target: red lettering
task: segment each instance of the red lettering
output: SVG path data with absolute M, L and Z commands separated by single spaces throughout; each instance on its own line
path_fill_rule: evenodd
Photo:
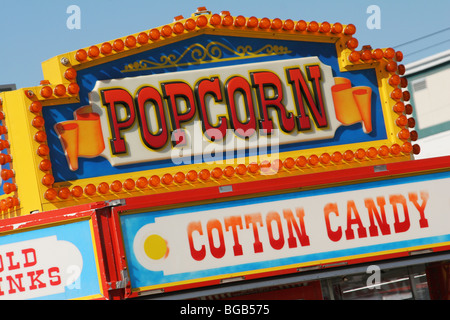
M 251 223 L 252 225 L 253 233 L 255 241 L 253 245 L 254 249 L 254 252 L 257 253 L 263 252 L 263 245 L 259 238 L 258 226 L 256 225 L 260 224 L 260 226 L 264 226 L 263 225 L 262 217 L 260 213 L 255 213 L 257 214 L 253 214 L 245 215 L 245 220 L 246 228 L 248 229 Z
M 225 254 L 226 250 L 223 231 L 222 229 L 222 225 L 219 220 L 215 219 L 211 220 L 209 220 L 207 224 L 207 230 L 210 249 L 211 253 L 214 257 L 218 259 L 222 258 Z M 215 245 L 213 230 L 217 230 L 218 240 L 218 246 Z
M 133 100 L 132 96 L 124 89 L 109 89 L 100 91 L 103 103 L 107 110 L 112 137 L 110 143 L 113 154 L 119 154 L 126 153 L 127 151 L 125 140 L 121 135 L 121 131 L 130 128 L 133 124 L 136 118 Z M 122 106 L 126 111 L 126 115 L 125 119 L 119 119 L 118 111 L 118 106 Z
M 336 203 L 328 203 L 324 208 L 325 221 L 327 230 L 327 232 L 329 239 L 335 242 L 339 241 L 342 237 L 342 230 L 340 226 L 338 227 L 336 231 L 332 230 L 330 220 L 330 214 L 333 213 L 338 217 L 339 215 L 338 208 Z
M 358 225 L 358 230 L 357 228 L 359 238 L 363 238 L 368 236 L 366 230 L 363 225 L 358 212 L 355 205 L 354 201 L 350 200 L 347 203 L 347 228 L 345 232 L 347 240 L 351 240 L 355 238 L 353 229 L 352 228 L 353 223 Z M 352 218 L 352 212 L 354 213 L 355 217 L 356 218 Z
M 380 208 L 381 217 L 374 202 L 372 199 L 365 199 L 365 205 L 368 210 L 370 222 L 369 231 L 371 237 L 378 236 L 378 229 L 375 225 L 374 214 L 382 235 L 388 235 L 391 233 L 389 224 L 387 222 L 384 207 L 386 203 L 384 197 L 377 197 L 377 203 Z
M 14 252 L 7 252 L 6 255 L 9 259 L 9 265 L 8 270 L 13 270 L 18 269 L 20 268 L 20 264 L 18 261 L 15 265 L 13 259 L 14 256 Z
M 25 262 L 23 265 L 23 267 L 30 267 L 36 265 L 37 261 L 36 257 L 36 253 L 35 249 L 31 248 L 26 249 L 22 250 L 22 254 L 23 254 L 25 258 Z M 31 261 L 29 258 L 29 254 L 31 254 Z
M 405 197 L 401 195 L 391 195 L 389 198 L 391 204 L 393 208 L 395 221 L 394 224 L 394 228 L 396 233 L 406 232 L 410 227 L 410 223 L 408 211 L 407 204 Z M 399 214 L 397 207 L 397 204 L 401 204 L 403 208 L 404 216 L 404 221 L 400 221 Z
M 284 239 L 283 232 L 280 215 L 276 212 L 271 212 L 267 214 L 266 219 L 266 223 L 269 237 L 269 241 L 271 245 L 275 250 L 279 250 L 283 248 L 284 244 Z M 275 239 L 272 227 L 272 222 L 275 222 L 277 228 L 278 238 L 279 239 Z
M 200 250 L 195 249 L 193 237 L 193 233 L 196 231 L 200 234 L 198 235 L 203 235 L 202 227 L 201 226 L 201 222 L 190 222 L 187 228 L 188 232 L 188 238 L 191 255 L 195 260 L 200 261 L 204 259 L 206 255 L 206 249 L 204 245 L 202 245 Z
M 302 98 L 304 98 L 310 111 L 315 123 L 318 128 L 328 127 L 328 122 L 324 104 L 322 92 L 320 84 L 321 76 L 319 65 L 313 65 L 306 67 L 308 79 L 312 84 L 315 100 L 314 100 L 307 84 L 299 68 L 286 69 L 287 78 L 292 87 L 297 113 L 297 118 L 296 116 L 298 130 L 311 130 L 311 125 L 309 117 L 306 113 Z
M 171 117 L 173 145 L 175 146 L 180 145 L 184 145 L 187 143 L 186 136 L 184 129 L 181 128 L 181 124 L 190 121 L 194 116 L 196 111 L 196 107 L 193 92 L 191 88 L 187 83 L 181 82 L 169 82 L 161 84 L 164 97 L 167 101 L 169 109 L 169 113 Z M 185 102 L 186 108 L 185 112 L 179 109 L 177 102 L 180 99 Z
M 243 228 L 242 219 L 240 216 L 231 216 L 233 217 L 229 217 L 225 218 L 225 228 L 227 232 L 230 227 L 231 227 L 233 235 L 234 243 L 233 249 L 235 257 L 243 254 L 243 252 L 242 245 L 240 245 L 238 237 L 238 232 L 237 228 L 238 226 L 241 230 Z
M 0 296 L 3 296 L 5 294 L 4 291 L 1 290 L 1 284 L 3 280 L 4 279 L 0 277 Z
M 260 113 L 259 127 L 267 134 L 271 133 L 274 127 L 273 122 L 270 118 L 268 111 L 268 107 L 276 109 L 281 129 L 285 132 L 290 133 L 295 127 L 295 122 L 293 114 L 287 111 L 285 107 L 282 103 L 283 97 L 283 90 L 281 81 L 277 75 L 271 72 L 266 71 L 264 72 L 256 72 L 250 74 L 253 86 L 256 90 L 256 96 L 258 100 L 258 104 Z M 266 88 L 270 88 L 274 91 L 274 95 L 271 99 L 266 96 Z
M 212 124 L 210 120 L 208 109 L 211 110 L 213 107 L 207 108 L 205 101 L 206 95 L 211 95 L 214 99 L 215 102 L 220 102 L 223 100 L 222 93 L 220 86 L 220 81 L 218 77 L 214 77 L 210 79 L 203 79 L 197 82 L 195 89 L 195 95 L 199 111 L 201 118 L 203 133 L 212 141 L 217 141 L 221 140 L 225 137 L 227 128 L 227 118 L 223 116 L 218 117 L 216 125 Z
M 243 138 L 252 136 L 256 131 L 256 120 L 250 85 L 244 77 L 234 76 L 227 81 L 225 85 L 225 96 L 227 104 L 227 108 L 230 119 L 230 127 L 235 130 L 235 134 Z M 244 100 L 245 112 L 245 119 L 237 109 L 236 100 L 236 93 L 241 94 Z
M 27 274 L 30 278 L 31 284 L 29 288 L 30 290 L 34 290 L 40 288 L 45 288 L 46 286 L 46 284 L 42 282 L 38 279 L 44 272 L 44 270 L 38 270 L 36 271 L 32 271 L 27 273 Z M 34 283 L 36 282 L 40 283 L 37 285 Z
M 163 148 L 166 144 L 168 140 L 168 133 L 164 110 L 163 101 L 159 92 L 153 87 L 146 86 L 139 89 L 135 99 L 138 111 L 137 115 L 139 123 L 140 134 L 145 145 L 151 149 L 156 150 Z M 151 103 L 154 107 L 157 125 L 157 130 L 150 130 L 149 126 L 150 124 L 147 117 L 146 106 Z
M 296 215 L 299 220 L 300 226 L 297 223 L 291 210 L 283 210 L 283 215 L 287 222 L 289 236 L 288 241 L 289 248 L 297 248 L 297 243 L 296 238 L 293 233 L 293 229 L 295 229 L 297 236 L 301 246 L 309 246 L 310 242 L 309 238 L 306 233 L 305 227 L 304 220 L 305 213 L 303 208 L 296 208 Z
M 22 282 L 23 274 L 17 274 L 14 276 L 17 280 L 18 281 L 14 280 L 13 276 L 6 276 L 6 278 L 9 282 L 9 287 L 10 289 L 8 291 L 9 294 L 13 294 L 17 292 L 16 289 L 13 288 L 13 284 L 19 291 L 19 292 L 23 292 L 25 291 L 25 287 L 23 287 Z
M 418 205 L 418 195 L 415 193 L 409 193 L 409 199 L 414 205 L 419 212 L 420 216 L 420 218 L 419 223 L 421 228 L 426 228 L 429 226 L 428 221 L 425 217 L 425 207 L 429 198 L 429 194 L 426 192 L 420 192 L 420 196 L 422 200 L 422 205 Z
M 49 283 L 53 286 L 56 286 L 61 284 L 61 278 L 59 275 L 60 270 L 59 269 L 58 267 L 53 267 L 48 269 L 48 274 L 50 279 Z

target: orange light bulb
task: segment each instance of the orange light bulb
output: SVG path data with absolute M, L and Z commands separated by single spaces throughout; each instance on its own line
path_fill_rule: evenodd
M 178 22 L 173 25 L 173 32 L 176 34 L 181 34 L 183 33 L 185 29 L 182 23 L 180 22 Z
M 53 185 L 54 181 L 55 181 L 53 175 L 49 174 L 48 174 L 44 175 L 44 176 L 41 181 L 43 185 L 48 186 L 49 186 Z
M 271 29 L 275 30 L 279 30 L 283 27 L 283 23 L 281 19 L 277 18 L 275 18 L 274 20 L 273 18 L 271 25 Z
M 255 174 L 256 173 L 260 170 L 260 168 L 258 164 L 253 162 L 248 165 L 247 170 L 251 173 Z
M 171 27 L 167 25 L 166 25 L 162 27 L 161 31 L 161 35 L 166 38 L 170 37 L 171 36 L 173 31 Z
M 396 120 L 396 125 L 400 127 L 403 127 L 407 125 L 408 124 L 408 120 L 406 116 L 404 115 L 399 116 Z
M 315 154 L 311 155 L 308 159 L 308 164 L 312 166 L 316 166 L 320 161 L 319 157 L 316 155 Z
M 66 87 L 62 84 L 57 85 L 54 89 L 54 92 L 56 96 L 61 97 L 65 95 L 67 90 L 66 91 Z
M 74 186 L 71 191 L 72 196 L 77 197 L 77 198 L 82 196 L 83 194 L 83 189 L 79 186 Z
M 270 28 L 271 24 L 270 20 L 267 18 L 266 17 L 262 18 L 259 22 L 259 28 L 263 29 L 267 29 Z
M 247 170 L 247 166 L 246 166 L 243 164 L 239 164 L 236 168 L 236 173 L 240 175 L 242 175 L 246 174 Z
M 342 33 L 343 29 L 343 25 L 341 23 L 337 22 L 338 23 L 334 23 L 332 27 L 331 32 L 334 34 L 338 34 Z
M 320 159 L 319 157 L 320 163 L 321 163 L 325 165 L 330 163 L 331 159 L 331 156 L 327 153 L 323 153 L 320 157 Z
M 226 178 L 231 178 L 235 173 L 235 168 L 234 168 L 231 166 L 227 166 L 223 171 L 224 176 L 228 177 Z
M 281 171 L 283 167 L 283 162 L 279 159 L 275 159 L 277 160 L 272 161 L 271 166 L 272 170 L 274 170 L 276 172 Z
M 159 40 L 161 35 L 160 31 L 157 29 L 152 29 L 149 33 L 149 38 L 153 41 Z M 194 21 L 191 19 L 190 19 L 190 20 Z M 194 23 L 195 25 L 195 22 Z
M 210 21 L 209 21 L 211 25 L 216 26 L 220 25 L 221 23 L 222 18 L 221 17 L 219 14 L 214 14 L 210 17 Z
M 199 16 L 196 20 L 196 22 L 197 26 L 201 28 L 204 27 L 208 24 L 208 18 L 207 20 L 206 16 L 203 15 Z
M 351 24 L 350 24 L 346 26 L 344 32 L 345 35 L 352 35 L 356 33 L 356 29 L 355 25 Z
M 65 78 L 70 81 L 75 80 L 77 75 L 77 71 L 73 68 L 69 68 L 65 71 L 64 76 Z
M 400 84 L 401 80 L 400 81 L 400 76 L 399 76 L 396 74 L 392 75 L 389 79 L 389 84 L 394 87 L 396 87 Z
M 255 17 L 254 16 L 250 17 L 247 21 L 247 27 L 250 28 L 256 28 L 258 26 L 259 22 L 259 20 Z
M 246 18 L 244 16 L 240 15 L 236 17 L 234 21 L 234 25 L 237 27 L 241 27 L 245 26 L 246 22 Z
M 123 41 L 122 39 L 118 39 L 113 42 L 113 49 L 118 52 L 122 51 L 123 49 L 124 51 L 124 46 L 125 46 Z
M 38 147 L 37 151 L 38 155 L 44 157 L 44 156 L 48 156 L 50 150 L 48 146 L 44 144 L 42 144 Z
M 41 102 L 37 101 L 35 101 L 31 103 L 30 108 L 29 108 L 31 112 L 36 113 L 40 113 L 42 109 L 42 105 Z
M 396 155 L 400 154 L 401 150 L 401 147 L 397 144 L 393 144 L 390 148 L 390 152 L 392 155 Z
M 183 172 L 179 172 L 175 174 L 174 177 L 175 182 L 179 184 L 183 183 L 186 179 L 186 177 L 184 173 Z
M 90 58 L 94 58 L 98 57 L 100 53 L 100 49 L 96 46 L 91 46 L 88 50 L 88 55 Z
M 218 179 L 222 177 L 223 173 L 222 169 L 218 167 L 214 168 L 211 172 L 211 176 L 213 176 L 213 178 Z
M 107 55 L 111 53 L 113 49 L 113 46 L 108 42 L 106 42 L 102 44 L 100 50 L 103 55 Z
M 370 147 L 367 151 L 366 153 L 367 155 L 370 159 L 374 159 L 378 156 L 378 152 L 376 148 L 372 147 Z
M 358 149 L 355 153 L 355 158 L 359 160 L 361 160 L 365 158 L 366 156 L 366 151 L 363 149 L 362 148 Z
M 288 169 L 292 169 L 295 165 L 295 160 L 293 158 L 289 157 L 285 159 L 283 163 L 283 166 Z
M 386 65 L 385 69 L 387 69 L 385 70 L 392 73 L 396 71 L 398 67 L 396 62 L 391 60 L 392 61 L 389 61 Z
M 308 161 L 307 160 L 305 156 L 300 156 L 294 161 L 296 162 L 296 166 L 300 167 L 304 167 L 306 166 Z
M 222 25 L 226 27 L 231 26 L 233 23 L 234 18 L 231 15 L 227 14 L 229 15 L 225 15 L 222 20 Z
M 209 179 L 211 174 L 208 169 L 204 169 L 199 172 L 199 178 L 203 181 L 205 181 Z
M 155 187 L 159 186 L 160 182 L 160 177 L 156 175 L 154 175 L 150 178 L 149 179 L 149 184 L 150 186 Z
M 389 155 L 390 151 L 389 147 L 388 147 L 385 145 L 381 146 L 378 150 L 378 154 L 382 157 L 387 157 Z
M 81 49 L 77 51 L 75 55 L 75 59 L 80 62 L 82 62 L 86 60 L 88 56 L 88 55 L 86 51 L 87 50 Z
M 69 198 L 71 194 L 70 190 L 66 187 L 61 188 L 58 192 L 58 196 L 60 199 L 64 199 L 64 200 Z
M 84 190 L 84 193 L 89 196 L 91 196 L 95 194 L 96 192 L 96 188 L 94 184 L 90 184 L 86 185 L 86 186 Z
M 168 185 L 167 186 L 172 184 L 173 180 L 173 176 L 171 174 L 167 173 L 165 174 L 164 174 L 161 180 L 161 181 L 164 185 Z
M 144 45 L 148 43 L 149 39 L 149 37 L 146 32 L 142 32 L 138 34 L 137 41 L 140 45 Z
M 47 140 L 47 136 L 45 132 L 40 130 L 41 131 L 36 132 L 36 134 L 34 136 L 34 140 L 37 142 L 41 143 L 46 141 Z
M 198 175 L 197 171 L 193 170 L 191 170 L 187 173 L 186 177 L 188 181 L 193 182 L 197 180 L 198 179 Z
M 109 186 L 106 182 L 102 182 L 98 185 L 97 190 L 100 194 L 107 194 L 105 193 L 109 192 Z
M 421 150 L 420 146 L 416 144 L 412 146 L 414 147 L 413 148 L 412 152 L 416 155 L 420 154 Z
M 403 95 L 402 90 L 399 88 L 394 89 L 391 93 L 391 98 L 395 100 L 399 100 L 402 99 Z
M 124 181 L 123 186 L 127 191 L 130 191 L 134 189 L 136 185 L 135 181 L 133 179 L 129 178 Z
M 384 54 L 383 55 L 383 50 L 379 49 L 375 49 L 372 53 L 372 58 L 376 60 L 381 60 L 383 58 Z
M 67 88 L 68 93 L 72 95 L 74 95 L 78 94 L 80 89 L 78 84 L 74 83 L 70 83 Z
M 349 61 L 353 63 L 354 63 L 358 62 L 361 58 L 361 56 L 359 52 L 357 51 L 352 51 L 349 55 Z
M 148 181 L 145 177 L 141 177 L 139 178 L 138 178 L 136 182 L 136 186 L 140 189 L 145 189 L 148 185 Z
M 359 44 L 359 42 L 356 38 L 352 38 L 348 40 L 346 44 L 347 48 L 348 48 L 352 50 L 357 48 Z
M 406 140 L 410 138 L 410 134 L 408 129 L 403 129 L 398 133 L 398 137 L 403 140 Z
M 122 189 L 122 182 L 118 181 L 120 180 L 116 180 L 111 183 L 110 188 L 113 192 L 120 192 Z
M 294 21 L 290 19 L 289 19 L 285 20 L 285 21 L 283 25 L 283 29 L 287 31 L 290 31 L 294 29 L 295 25 Z
M 384 57 L 387 59 L 393 59 L 395 55 L 395 50 L 392 48 L 387 48 L 384 52 Z
M 39 167 L 40 170 L 45 172 L 50 170 L 51 168 L 51 161 L 47 159 L 44 159 L 40 162 Z
M 308 25 L 307 30 L 310 32 L 315 32 L 319 31 L 319 24 L 315 21 L 311 21 Z
M 394 112 L 399 113 L 403 113 L 405 110 L 405 106 L 403 102 L 400 101 L 396 103 L 393 108 Z
M 369 50 L 366 50 L 362 51 L 361 55 L 361 59 L 366 62 L 370 61 L 371 59 L 372 61 L 372 52 Z
M 343 156 L 340 152 L 336 151 L 338 152 L 334 152 L 331 156 L 331 160 L 334 162 L 332 163 L 340 163 L 342 161 L 343 157 Z
M 407 142 L 406 142 L 402 145 L 401 149 L 402 147 L 402 152 L 406 154 L 408 154 L 412 152 L 413 151 L 413 147 L 411 143 Z
M 45 199 L 49 200 L 47 201 L 52 201 L 56 199 L 57 195 L 57 191 L 55 189 L 51 188 L 49 189 L 47 189 L 44 194 Z
M 129 48 L 132 48 L 136 46 L 137 41 L 135 37 L 136 36 L 131 35 L 127 37 L 125 41 L 125 46 Z
M 48 98 L 52 97 L 53 93 L 53 91 L 51 87 L 49 86 L 44 86 L 40 91 L 40 95 L 44 98 L 45 98 L 49 99 Z
M 45 122 L 44 118 L 41 116 L 37 116 L 33 118 L 32 122 L 32 126 L 36 128 L 42 128 L 44 126 Z
M 295 27 L 296 31 L 298 31 L 302 32 L 306 30 L 308 25 L 304 20 L 299 20 L 296 25 Z

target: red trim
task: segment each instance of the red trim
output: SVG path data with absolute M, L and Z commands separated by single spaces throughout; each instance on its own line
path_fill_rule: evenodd
M 432 173 L 434 171 L 446 171 L 450 170 L 450 156 L 445 157 L 386 164 L 386 171 L 375 172 L 375 166 L 347 169 L 330 172 L 315 173 L 302 176 L 296 176 L 270 179 L 263 181 L 255 181 L 232 184 L 233 190 L 225 193 L 221 193 L 218 187 L 210 187 L 192 190 L 186 190 L 145 196 L 127 199 L 125 206 L 120 207 L 120 211 L 139 209 L 147 207 L 151 204 L 152 207 L 173 204 L 186 203 L 210 199 L 226 198 L 259 193 L 311 187 L 323 188 L 331 184 L 346 184 L 385 179 L 399 178 L 403 175 L 408 175 Z

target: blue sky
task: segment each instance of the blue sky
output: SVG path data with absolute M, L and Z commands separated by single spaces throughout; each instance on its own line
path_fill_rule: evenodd
M 156 27 L 172 22 L 175 16 L 182 15 L 187 18 L 200 6 L 205 6 L 215 14 L 227 9 L 234 16 L 238 15 L 298 20 L 340 22 L 344 24 L 353 23 L 358 28 L 355 37 L 359 40 L 360 46 L 368 44 L 375 48 L 394 47 L 421 38 L 425 38 L 396 48 L 405 54 L 404 64 L 450 49 L 450 0 L 348 0 L 344 1 L 328 0 L 309 1 L 297 0 L 270 1 L 264 0 L 227 1 L 207 0 L 198 1 L 174 0 L 153 1 L 143 0 L 16 0 L 12 1 L 0 0 L 0 84 L 15 83 L 19 88 L 39 85 L 42 75 L 41 63 L 53 56 Z M 81 9 L 80 29 L 68 29 L 66 23 L 70 15 L 66 11 L 70 5 L 76 5 Z M 366 11 L 371 4 L 380 7 L 380 29 L 368 29 L 367 22 L 372 15 Z

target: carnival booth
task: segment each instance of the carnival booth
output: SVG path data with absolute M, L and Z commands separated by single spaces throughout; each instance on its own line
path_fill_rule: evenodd
M 369 274 L 358 281 L 353 275 L 366 272 L 368 265 L 382 269 L 423 266 L 421 287 L 432 298 L 443 298 L 447 292 L 446 275 L 450 235 L 448 188 L 450 184 L 449 157 L 413 161 L 413 155 L 420 152 L 414 127 L 401 51 L 358 46 L 353 24 L 233 16 L 224 11 L 216 15 L 200 7 L 190 18 L 179 16 L 166 25 L 62 54 L 43 63 L 44 79 L 39 86 L 1 93 L 1 144 L 0 299 L 129 299 L 133 298 L 170 299 L 332 299 L 345 298 L 332 279 L 351 279 L 355 288 L 366 285 Z M 379 295 L 387 297 L 393 290 L 385 290 L 383 273 L 375 284 Z

